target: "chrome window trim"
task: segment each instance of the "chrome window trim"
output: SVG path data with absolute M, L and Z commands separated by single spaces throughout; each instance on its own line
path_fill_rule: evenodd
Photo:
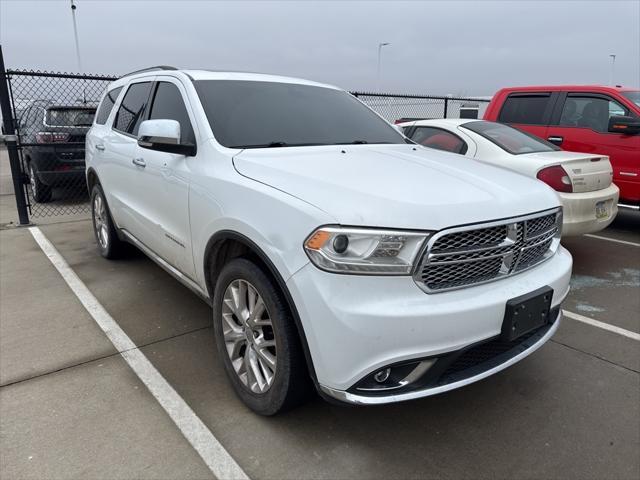
M 482 223 L 469 224 L 440 230 L 429 238 L 422 250 L 417 256 L 418 260 L 413 270 L 412 277 L 419 288 L 430 295 L 464 288 L 468 288 L 496 281 L 519 274 L 539 265 L 553 256 L 556 252 L 560 244 L 560 238 L 562 227 L 562 207 L 556 207 L 535 213 Z M 505 266 L 504 261 L 500 272 L 493 278 L 457 286 L 435 289 L 428 288 L 422 278 L 422 271 L 429 263 L 431 259 L 439 256 L 460 254 L 483 251 L 508 247 L 516 244 L 515 229 L 509 228 L 510 225 L 554 214 L 560 213 L 559 220 L 556 220 L 557 231 L 551 238 L 551 246 L 539 261 L 521 269 L 517 269 L 522 255 L 518 256 L 516 264 Z M 482 247 L 456 250 L 448 252 L 443 255 L 439 253 L 430 253 L 432 247 L 441 237 L 460 232 L 466 232 L 494 227 L 507 225 L 508 229 L 507 237 L 499 244 L 488 248 Z M 545 235 L 553 229 L 547 229 L 532 236 L 529 240 L 543 239 L 537 242 L 521 247 L 521 253 L 539 245 L 549 240 Z M 513 255 L 508 252 L 503 255 L 496 255 L 473 259 L 454 261 L 448 263 L 465 263 L 490 259 L 502 256 L 506 261 L 508 256 L 513 262 Z M 526 236 L 526 227 L 522 234 Z M 438 263 L 444 265 L 445 261 Z

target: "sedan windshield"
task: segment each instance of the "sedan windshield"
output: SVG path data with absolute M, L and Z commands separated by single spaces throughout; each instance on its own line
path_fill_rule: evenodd
M 477 121 L 464 124 L 461 126 L 478 134 L 490 141 L 509 153 L 516 155 L 521 154 L 556 151 L 561 150 L 557 146 L 521 131 L 517 129 L 503 124 L 483 121 Z
M 406 139 L 390 125 L 346 92 L 330 88 L 296 84 L 254 81 L 201 80 L 194 83 L 215 137 L 221 145 L 231 148 L 263 148 L 320 145 L 353 144 L 407 143 Z
M 640 107 L 640 91 L 625 91 L 620 93 L 624 96 L 639 107 Z

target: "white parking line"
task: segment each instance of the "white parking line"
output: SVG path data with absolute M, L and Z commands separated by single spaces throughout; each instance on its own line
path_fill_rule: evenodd
M 590 234 L 585 234 L 584 236 L 613 242 L 632 246 L 640 247 L 640 243 L 636 243 L 634 242 L 616 239 L 608 237 Z
M 35 240 L 82 304 L 128 364 L 157 400 L 184 436 L 201 457 L 217 479 L 235 479 L 250 480 L 247 475 L 186 403 L 137 347 L 84 284 L 38 227 L 29 227 L 30 231 Z
M 565 310 L 563 310 L 564 316 L 580 322 L 594 326 L 617 334 L 633 339 L 633 340 L 640 341 L 640 334 L 619 327 L 586 317 L 582 315 Z

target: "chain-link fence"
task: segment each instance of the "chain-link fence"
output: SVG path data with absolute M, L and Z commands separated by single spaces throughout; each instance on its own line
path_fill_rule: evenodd
M 26 201 L 30 217 L 42 217 L 78 214 L 89 211 L 88 196 L 85 177 L 85 137 L 93 121 L 97 105 L 106 87 L 115 77 L 18 70 L 7 70 L 6 75 L 8 81 L 13 123 L 17 135 L 21 182 L 25 187 Z
M 3 105 L 4 126 L 10 125 L 10 134 L 16 130 L 15 144 L 8 143 L 10 158 L 13 150 L 12 170 L 21 222 L 28 216 L 33 218 L 80 214 L 89 212 L 88 195 L 85 178 L 85 138 L 93 119 L 98 102 L 109 83 L 118 77 L 45 72 L 22 70 L 6 70 L 0 67 L 0 82 L 7 85 L 0 85 L 0 101 Z M 489 100 L 466 98 L 352 92 L 352 94 L 392 123 L 426 118 L 481 118 Z M 5 110 L 10 112 L 11 122 L 7 123 Z
M 422 119 L 453 118 L 482 118 L 490 99 L 476 98 L 469 98 L 414 95 L 389 94 L 383 93 L 350 92 L 355 96 L 387 120 L 392 123 Z

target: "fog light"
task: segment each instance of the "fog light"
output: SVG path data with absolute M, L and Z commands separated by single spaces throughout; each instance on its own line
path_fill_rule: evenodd
M 374 380 L 379 383 L 383 383 L 388 380 L 391 372 L 391 368 L 387 368 L 383 370 L 381 370 L 374 375 Z

